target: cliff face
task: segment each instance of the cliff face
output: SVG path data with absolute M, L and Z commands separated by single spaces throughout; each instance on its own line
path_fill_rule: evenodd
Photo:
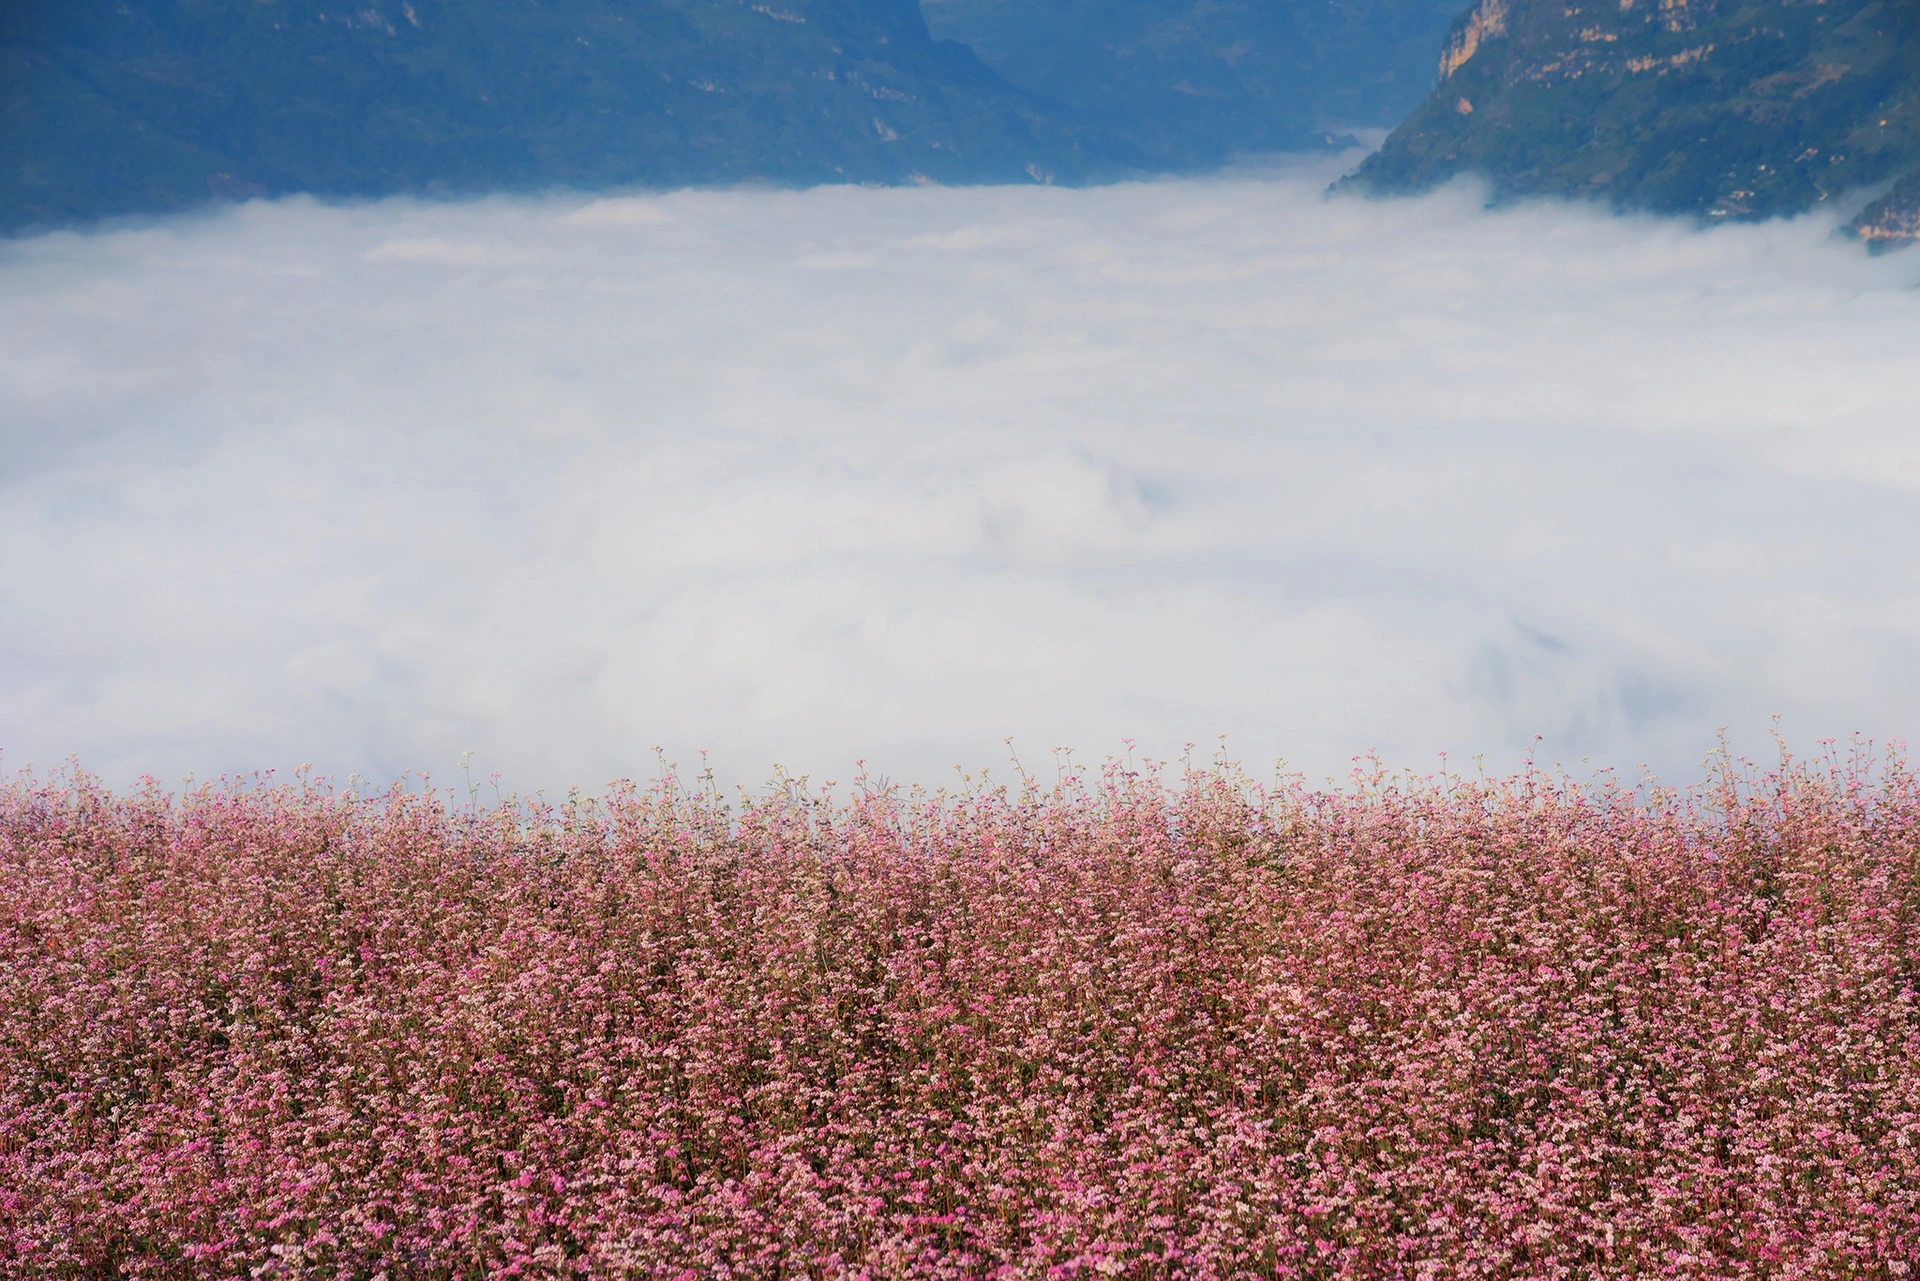
M 965 48 L 931 38 L 914 0 L 351 0 L 67 0 L 0 5 L 0 229 L 194 205 L 212 196 L 306 192 L 341 194 L 742 181 L 975 181 L 1077 176 L 1113 162 L 1068 115 L 1001 80 Z
M 1439 61 L 1437 88 L 1364 166 L 1355 181 L 1378 190 L 1417 190 L 1464 172 L 1484 174 L 1500 195 L 1596 196 L 1627 206 L 1737 220 L 1798 212 L 1856 189 L 1920 172 L 1920 5 L 1910 0 L 1483 0 L 1456 21 Z M 1904 183 L 1856 225 L 1863 236 L 1891 239 L 1913 235 L 1914 183 Z
M 1885 249 L 1920 241 L 1920 169 L 1903 178 L 1888 194 L 1870 205 L 1852 224 L 1851 230 L 1873 249 Z

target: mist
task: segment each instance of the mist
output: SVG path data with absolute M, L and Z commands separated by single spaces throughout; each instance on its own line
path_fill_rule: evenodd
M 1325 195 L 1331 164 L 1103 188 L 824 189 L 349 205 L 265 201 L 161 223 L 0 243 L 0 765 L 53 767 L 71 755 L 115 782 L 307 765 L 338 777 L 471 767 L 525 792 L 654 775 L 660 757 L 751 785 L 773 772 L 941 783 L 981 766 L 1051 775 L 1055 753 L 1217 756 L 1337 777 L 1369 751 L 1395 767 L 1507 770 L 1521 759 L 1690 780 L 1723 731 L 1735 749 L 1771 756 L 1771 716 L 1799 749 L 1850 733 L 1894 740 L 1920 723 L 1920 255 L 1870 258 L 1835 236 L 1838 215 L 1713 229 L 1553 203 L 1493 209 L 1470 187 L 1394 202 Z

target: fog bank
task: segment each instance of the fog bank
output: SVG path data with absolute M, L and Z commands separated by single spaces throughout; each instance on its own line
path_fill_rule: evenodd
M 328 207 L 292 200 L 128 230 L 0 242 L 0 742 L 8 767 L 79 757 L 113 779 L 313 764 L 328 773 L 452 772 L 461 752 L 525 790 L 654 773 L 654 745 L 687 768 L 706 748 L 723 779 L 757 781 L 774 766 L 845 780 L 855 769 L 935 784 L 1007 755 L 1051 776 L 1050 748 L 1177 755 L 1183 743 L 1327 775 L 1370 748 L 1393 764 L 1509 767 L 1538 735 L 1540 759 L 1691 777 L 1723 725 L 1740 748 L 1764 750 L 1770 713 L 1798 745 L 1855 731 L 1888 738 L 1920 727 L 1920 256 L 1866 259 L 1823 219 L 1707 230 L 1547 204 L 1487 212 L 1467 189 L 1386 204 L 1323 196 L 1328 168 L 1094 189 L 822 190 Z

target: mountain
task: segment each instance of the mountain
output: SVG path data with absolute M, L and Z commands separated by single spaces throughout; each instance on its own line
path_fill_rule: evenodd
M 190 207 L 212 198 L 304 192 L 339 195 L 726 183 L 1068 181 L 1214 166 L 1239 153 L 1322 146 L 1349 127 L 1387 127 L 1421 100 L 1456 0 L 923 0 L 863 0 L 0 0 L 0 230 Z
M 1486 175 L 1499 195 L 1597 196 L 1625 206 L 1733 220 L 1789 214 L 1884 183 L 1893 188 L 1854 224 L 1859 235 L 1879 242 L 1912 238 L 1920 228 L 1920 3 L 1900 0 L 1482 0 L 1456 21 L 1438 64 L 1439 85 L 1356 174 L 1357 184 L 1381 191 L 1419 190 L 1466 171 Z
M 1194 168 L 1216 163 L 1235 153 L 1322 145 L 1328 132 L 1360 127 L 1390 127 L 1415 107 L 1431 88 L 1433 64 L 1459 0 L 922 0 L 933 34 L 965 43 L 1005 79 L 1074 108 L 1160 168 Z
M 214 197 L 301 191 L 340 195 L 740 181 L 1026 181 L 1110 171 L 1131 159 L 1059 108 L 1005 82 L 963 46 L 931 37 L 914 0 L 16 0 L 0 5 L 0 228 L 187 207 Z

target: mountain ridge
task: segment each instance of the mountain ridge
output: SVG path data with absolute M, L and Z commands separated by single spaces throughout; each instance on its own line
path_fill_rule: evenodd
M 211 197 L 284 194 L 361 195 L 692 182 L 1017 181 L 1117 172 L 1129 159 L 1043 98 L 1004 82 L 963 46 L 933 39 L 912 0 L 355 0 L 346 8 L 318 0 L 157 0 L 136 7 L 107 0 L 75 0 L 63 8 L 21 7 L 0 18 L 0 57 L 6 69 L 0 119 L 7 161 L 0 169 L 0 218 L 10 227 L 192 206 Z
M 1248 152 L 1326 148 L 1346 141 L 1327 122 L 1384 125 L 1418 100 L 1453 0 L 927 0 L 780 0 L 28 0 L 0 9 L 0 231 L 182 209 L 210 200 L 306 192 L 327 196 L 431 195 L 562 186 L 589 189 L 738 183 L 1091 181 L 1211 168 Z
M 1457 19 L 1440 56 L 1436 88 L 1355 175 L 1354 185 L 1380 192 L 1411 192 L 1469 172 L 1486 176 L 1498 199 L 1530 195 L 1600 198 L 1619 205 L 1733 221 L 1788 215 L 1881 187 L 1889 190 L 1853 224 L 1857 236 L 1884 244 L 1911 238 L 1920 219 L 1920 5 L 1870 0 L 1481 0 Z

